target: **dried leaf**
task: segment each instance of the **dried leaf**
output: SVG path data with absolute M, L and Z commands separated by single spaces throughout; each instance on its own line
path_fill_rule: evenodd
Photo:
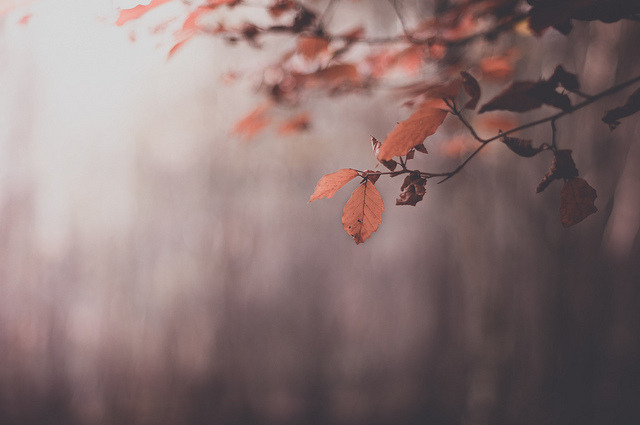
M 561 192 L 560 215 L 562 225 L 566 228 L 574 225 L 580 222 L 590 215 L 598 211 L 594 203 L 597 196 L 596 191 L 584 180 L 580 178 L 573 178 L 565 182 Z
M 544 104 L 556 107 L 566 111 L 570 109 L 571 105 L 568 96 L 555 91 L 557 84 L 542 80 L 537 82 L 525 81 L 516 81 L 511 84 L 487 103 L 480 108 L 479 113 L 495 110 L 506 110 L 514 112 L 524 112 L 541 107 Z
M 121 26 L 131 20 L 138 19 L 151 10 L 172 0 L 151 0 L 150 4 L 144 5 L 138 5 L 132 8 L 126 9 L 121 10 L 118 18 L 115 25 Z
M 391 159 L 392 160 L 380 160 L 378 161 L 391 171 L 394 171 L 397 166 L 397 162 L 395 160 Z M 378 154 L 381 146 L 381 144 L 375 137 L 371 136 L 372 149 L 376 158 L 378 158 Z
M 345 231 L 354 238 L 356 244 L 362 243 L 369 238 L 372 233 L 376 231 L 381 222 L 384 209 L 384 203 L 378 191 L 372 182 L 366 180 L 356 188 L 347 202 L 343 210 L 342 221 Z
M 313 194 L 311 195 L 309 203 L 324 197 L 329 198 L 335 195 L 336 192 L 346 184 L 358 175 L 358 171 L 351 169 L 341 169 L 339 171 L 323 176 L 317 184 Z
M 576 75 L 572 73 L 567 72 L 560 64 L 555 68 L 554 72 L 548 81 L 553 84 L 558 84 L 570 91 L 574 91 L 579 90 L 579 82 Z
M 426 191 L 425 187 L 426 183 L 426 179 L 422 178 L 420 174 L 412 173 L 406 177 L 401 187 L 401 192 L 399 198 L 396 199 L 396 205 L 408 205 L 415 206 L 418 202 L 422 200 Z
M 640 89 L 638 89 L 629 97 L 626 103 L 622 106 L 606 112 L 605 116 L 603 117 L 603 121 L 608 124 L 611 130 L 615 129 L 620 123 L 618 119 L 624 118 L 633 114 L 640 111 Z
M 443 122 L 447 115 L 447 111 L 442 109 L 433 107 L 431 103 L 425 102 L 406 120 L 399 123 L 392 132 L 388 134 L 379 151 L 378 160 L 389 160 L 396 156 L 402 156 L 407 154 L 409 150 L 421 144 L 429 136 L 434 134 Z
M 507 137 L 503 137 L 502 142 L 511 150 L 517 154 L 523 157 L 531 157 L 537 154 L 542 151 L 542 147 L 534 148 L 532 145 L 532 141 L 518 138 Z
M 426 154 L 428 154 L 428 152 L 425 146 L 422 143 L 417 145 L 416 144 L 415 149 L 417 151 Z
M 542 192 L 553 180 L 560 179 L 572 179 L 578 176 L 579 174 L 571 155 L 572 150 L 558 150 L 555 154 L 552 164 L 549 170 L 545 175 L 539 184 L 536 190 L 536 194 Z
M 464 108 L 474 110 L 477 105 L 481 95 L 481 89 L 479 84 L 477 80 L 470 74 L 464 71 L 461 71 L 461 75 L 463 79 L 463 87 L 465 91 L 471 98 L 464 106 Z

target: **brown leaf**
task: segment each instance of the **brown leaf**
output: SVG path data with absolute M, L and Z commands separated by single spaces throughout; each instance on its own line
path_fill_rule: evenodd
M 532 145 L 532 141 L 518 138 L 507 137 L 503 137 L 502 142 L 511 150 L 517 154 L 523 157 L 531 157 L 537 154 L 543 150 L 539 147 L 535 149 Z
M 367 180 L 356 188 L 347 202 L 343 210 L 342 221 L 345 231 L 354 238 L 356 244 L 362 243 L 369 238 L 372 233 L 376 231 L 381 222 L 384 209 L 384 203 L 379 193 L 374 184 Z
M 419 144 L 415 146 L 415 150 L 422 153 L 427 154 L 429 153 L 424 145 L 425 144 Z
M 481 95 L 481 89 L 479 84 L 477 80 L 470 74 L 464 71 L 461 71 L 461 75 L 463 79 L 463 87 L 465 91 L 471 98 L 464 106 L 464 108 L 474 110 L 477 105 Z
M 479 113 L 495 110 L 506 110 L 516 112 L 524 112 L 541 107 L 544 104 L 556 107 L 566 111 L 570 109 L 571 105 L 568 96 L 554 91 L 557 85 L 544 80 L 536 82 L 528 81 L 515 81 L 479 109 Z
M 351 169 L 341 169 L 339 171 L 323 176 L 317 184 L 313 194 L 311 195 L 309 203 L 324 197 L 329 198 L 335 195 L 336 192 L 346 184 L 358 175 L 358 171 Z
M 608 124 L 611 130 L 615 129 L 620 123 L 618 119 L 624 118 L 633 114 L 640 111 L 640 89 L 638 89 L 629 97 L 626 103 L 622 106 L 606 112 L 605 116 L 603 117 L 603 121 Z
M 553 75 L 549 78 L 549 82 L 554 84 L 558 84 L 570 91 L 574 91 L 579 90 L 579 82 L 576 75 L 572 73 L 567 72 L 560 64 L 555 69 Z
M 409 150 L 422 143 L 429 136 L 434 134 L 443 122 L 447 115 L 447 111 L 439 108 L 433 107 L 431 103 L 425 102 L 406 120 L 399 123 L 392 132 L 388 134 L 379 151 L 378 160 L 389 160 L 396 156 L 402 156 L 407 154 Z
M 542 192 L 553 180 L 560 179 L 572 179 L 578 176 L 579 174 L 571 155 L 572 150 L 558 150 L 555 154 L 552 164 L 549 170 L 545 175 L 539 184 L 536 190 L 536 194 Z
M 561 192 L 560 215 L 562 225 L 566 228 L 574 225 L 580 222 L 590 215 L 598 211 L 594 203 L 597 196 L 596 191 L 584 180 L 580 178 L 573 178 L 565 182 Z
M 295 1 L 289 0 L 277 0 L 275 3 L 268 7 L 268 11 L 270 15 L 274 18 L 279 18 L 283 14 L 287 12 L 295 9 L 296 5 Z
M 408 205 L 415 206 L 418 202 L 422 200 L 426 191 L 425 186 L 427 181 L 420 174 L 412 173 L 406 177 L 401 187 L 401 192 L 399 198 L 396 199 L 396 205 Z

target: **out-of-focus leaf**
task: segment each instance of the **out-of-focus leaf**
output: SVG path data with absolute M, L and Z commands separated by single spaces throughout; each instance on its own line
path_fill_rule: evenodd
M 608 124 L 611 130 L 615 129 L 620 123 L 618 119 L 624 118 L 633 114 L 640 111 L 640 89 L 638 89 L 629 97 L 626 103 L 622 106 L 606 112 L 605 116 L 603 117 L 603 121 Z
M 524 81 L 515 81 L 507 87 L 500 93 L 480 108 L 479 113 L 495 110 L 506 110 L 514 112 L 524 112 L 541 107 L 544 104 L 556 107 L 566 111 L 572 107 L 568 96 L 555 91 L 556 85 L 543 80 L 538 82 Z
M 561 192 L 560 215 L 562 225 L 566 228 L 574 225 L 580 222 L 590 215 L 598 211 L 594 203 L 597 196 L 596 190 L 591 187 L 586 181 L 580 178 L 573 178 L 565 182 Z
M 293 117 L 281 124 L 278 128 L 278 134 L 283 135 L 289 135 L 299 133 L 308 130 L 310 126 L 310 118 L 308 113 L 302 112 Z
M 362 243 L 371 236 L 371 234 L 377 230 L 382 220 L 382 214 L 384 210 L 384 203 L 378 191 L 373 183 L 366 179 L 363 183 L 356 188 L 347 202 L 343 210 L 342 219 L 343 226 L 346 232 L 353 237 L 354 241 L 358 244 Z
M 121 26 L 131 20 L 138 19 L 151 10 L 172 0 L 151 0 L 151 2 L 146 5 L 138 5 L 132 8 L 126 9 L 121 10 L 118 18 L 115 25 Z
M 481 89 L 479 84 L 477 80 L 470 74 L 464 71 L 461 71 L 461 75 L 463 79 L 463 85 L 465 92 L 469 95 L 471 99 L 464 105 L 464 108 L 474 110 L 477 105 L 481 95 Z
M 550 168 L 543 178 L 536 189 L 536 193 L 542 192 L 553 180 L 560 179 L 571 179 L 577 177 L 579 174 L 571 155 L 572 150 L 558 150 L 555 154 Z
M 246 140 L 250 140 L 262 131 L 263 131 L 270 121 L 270 117 L 267 117 L 267 113 L 271 106 L 271 105 L 267 103 L 258 106 L 250 113 L 235 124 L 231 132 L 231 133 L 242 137 Z
M 555 69 L 553 75 L 547 80 L 553 84 L 558 84 L 570 91 L 574 91 L 579 90 L 580 85 L 577 77 L 575 74 L 567 72 L 560 64 Z
M 317 184 L 313 194 L 311 195 L 309 203 L 324 197 L 329 198 L 335 195 L 336 192 L 346 184 L 358 175 L 358 171 L 351 169 L 342 169 L 333 173 L 323 176 Z
M 532 145 L 532 141 L 518 138 L 508 137 L 503 137 L 502 142 L 511 150 L 520 156 L 525 157 L 531 157 L 537 154 L 543 150 L 539 147 L 535 149 Z

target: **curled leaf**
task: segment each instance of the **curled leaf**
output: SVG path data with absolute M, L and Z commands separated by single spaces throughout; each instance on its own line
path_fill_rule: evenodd
M 638 89 L 629 97 L 626 103 L 622 106 L 606 112 L 605 116 L 603 117 L 603 121 L 608 124 L 611 130 L 615 129 L 620 123 L 618 119 L 624 118 L 633 114 L 640 111 L 640 89 Z
M 371 236 L 372 233 L 376 231 L 381 222 L 384 209 L 384 204 L 380 194 L 373 183 L 366 179 L 363 183 L 356 188 L 347 202 L 344 208 L 342 218 L 343 227 L 348 234 L 352 236 L 357 245 L 362 243 Z
M 532 141 L 518 138 L 507 137 L 503 137 L 502 141 L 507 147 L 518 155 L 524 157 L 531 157 L 537 154 L 542 151 L 542 147 L 534 148 L 532 145 Z
M 406 177 L 401 187 L 401 192 L 399 196 L 396 200 L 396 205 L 408 205 L 415 206 L 418 202 L 422 200 L 426 192 L 425 186 L 427 181 L 420 174 L 412 173 Z
M 464 71 L 461 71 L 461 75 L 463 79 L 463 87 L 465 91 L 471 98 L 464 106 L 464 108 L 474 110 L 477 105 L 481 95 L 481 89 L 479 84 L 477 80 L 470 74 Z
M 552 164 L 549 170 L 545 175 L 539 184 L 536 190 L 536 194 L 542 192 L 553 181 L 557 179 L 571 179 L 578 176 L 578 171 L 572 158 L 571 154 L 572 150 L 558 150 L 555 154 Z
M 566 228 L 574 225 L 580 222 L 590 215 L 598 211 L 594 203 L 597 196 L 596 190 L 591 187 L 586 181 L 580 178 L 574 178 L 565 182 L 561 192 L 560 215 L 562 225 Z
M 317 184 L 315 189 L 309 200 L 309 203 L 324 197 L 329 198 L 335 195 L 336 192 L 346 184 L 358 175 L 358 171 L 351 169 L 341 169 L 336 172 L 323 176 Z

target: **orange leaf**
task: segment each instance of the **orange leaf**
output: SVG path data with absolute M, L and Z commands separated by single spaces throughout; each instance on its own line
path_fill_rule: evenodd
M 283 135 L 288 135 L 298 133 L 309 129 L 310 125 L 310 118 L 308 113 L 303 112 L 299 114 L 281 124 L 278 128 L 278 134 Z
M 127 22 L 131 20 L 137 19 L 141 17 L 152 9 L 165 3 L 166 3 L 172 0 L 151 0 L 150 4 L 144 5 L 138 5 L 132 8 L 128 9 L 121 10 L 117 22 L 116 20 L 116 25 L 121 26 Z
M 266 127 L 270 120 L 266 115 L 267 112 L 271 105 L 267 104 L 264 104 L 257 107 L 249 114 L 247 116 L 236 123 L 231 132 L 236 135 L 243 136 L 246 140 L 250 140 L 259 133 Z
M 422 143 L 426 137 L 434 134 L 443 122 L 447 115 L 447 111 L 433 106 L 433 104 L 427 101 L 420 106 L 408 119 L 398 124 L 388 135 L 379 151 L 378 160 L 382 161 L 391 159 L 395 156 L 402 156 L 407 154 L 410 149 Z
M 339 171 L 323 176 L 317 184 L 313 194 L 311 195 L 309 203 L 324 197 L 330 198 L 341 188 L 358 175 L 358 171 L 351 169 L 341 169 Z
M 321 54 L 327 52 L 329 45 L 329 40 L 319 37 L 315 37 L 301 36 L 297 41 L 297 48 L 298 52 L 308 60 L 312 60 Z
M 584 180 L 580 178 L 574 178 L 565 182 L 561 194 L 560 214 L 562 225 L 566 228 L 574 225 L 580 222 L 590 215 L 598 211 L 594 203 L 598 193 Z
M 369 238 L 372 233 L 376 231 L 381 222 L 384 209 L 384 203 L 379 193 L 374 184 L 367 180 L 355 189 L 343 210 L 342 221 L 345 231 L 354 238 L 356 244 L 362 243 Z

